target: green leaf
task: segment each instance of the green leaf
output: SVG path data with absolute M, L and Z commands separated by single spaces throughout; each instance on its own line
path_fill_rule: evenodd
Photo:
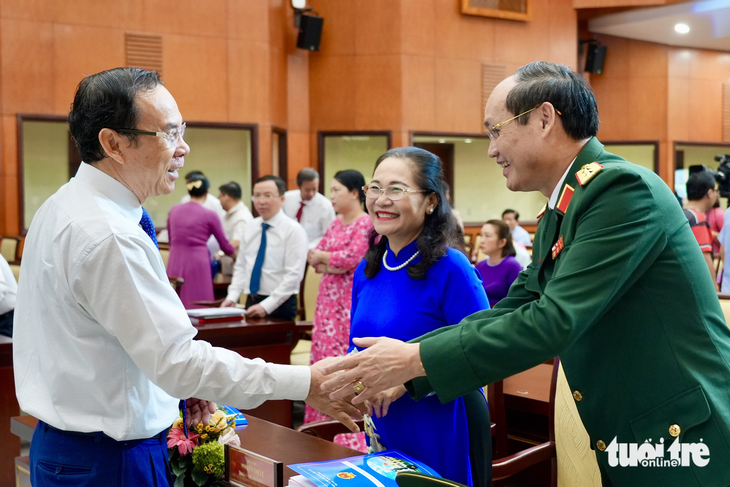
M 193 469 L 192 474 L 192 478 L 195 483 L 199 486 L 204 486 L 207 482 L 209 477 L 208 474 L 203 471 L 197 469 Z
M 192 464 L 192 454 L 188 453 L 190 454 L 184 456 L 180 456 L 180 458 L 178 464 L 179 464 L 181 468 L 183 468 L 187 470 Z
M 171 460 L 170 464 L 173 472 L 176 476 L 180 476 L 184 475 L 184 474 L 187 469 L 183 466 L 179 465 L 179 463 L 177 462 L 172 462 Z
M 184 481 L 185 477 L 184 475 L 180 475 L 176 477 L 174 483 L 174 487 L 183 487 L 185 486 L 185 482 Z

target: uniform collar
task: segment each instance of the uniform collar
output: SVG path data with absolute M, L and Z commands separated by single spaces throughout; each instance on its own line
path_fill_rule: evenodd
M 565 214 L 569 203 L 574 193 L 580 186 L 577 181 L 576 174 L 584 165 L 594 162 L 603 151 L 603 145 L 593 136 L 585 145 L 577 156 L 567 169 L 560 181 L 553 191 L 547 206 L 560 214 Z

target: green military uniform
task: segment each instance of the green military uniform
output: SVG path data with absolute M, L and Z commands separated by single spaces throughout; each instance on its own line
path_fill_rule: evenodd
M 533 251 L 533 261 L 512 286 L 507 297 L 490 310 L 478 312 L 455 326 L 443 328 L 421 338 L 420 354 L 428 376 L 407 384 L 416 399 L 434 390 L 443 402 L 541 363 L 555 356 L 560 356 L 580 414 L 596 453 L 604 486 L 730 486 L 730 330 L 726 324 L 704 259 L 678 202 L 663 181 L 653 173 L 606 151 L 594 137 L 580 152 L 561 187 L 558 205 L 541 217 Z M 682 443 L 703 442 L 710 450 L 708 466 L 609 467 L 610 444 L 615 437 L 618 443 L 659 443 L 662 437 L 667 451 L 677 436 Z

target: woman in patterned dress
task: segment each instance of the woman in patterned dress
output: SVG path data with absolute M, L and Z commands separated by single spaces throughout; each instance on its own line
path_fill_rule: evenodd
M 344 170 L 335 174 L 331 187 L 331 199 L 335 210 L 340 216 L 332 222 L 317 247 L 309 252 L 308 261 L 318 273 L 324 274 L 320 284 L 316 306 L 312 336 L 311 363 L 333 356 L 341 356 L 347 353 L 349 341 L 351 297 L 354 271 L 364 256 L 368 248 L 368 237 L 373 228 L 372 221 L 363 208 L 365 196 L 362 188 L 365 184 L 363 175 L 357 170 Z M 339 435 L 334 441 L 354 449 L 365 450 L 365 442 L 362 434 Z M 307 405 L 304 422 L 310 422 L 330 419 Z

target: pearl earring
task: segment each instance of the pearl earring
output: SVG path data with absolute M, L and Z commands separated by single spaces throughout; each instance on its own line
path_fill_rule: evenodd
M 429 214 L 432 214 L 434 210 L 433 208 L 429 208 Z

